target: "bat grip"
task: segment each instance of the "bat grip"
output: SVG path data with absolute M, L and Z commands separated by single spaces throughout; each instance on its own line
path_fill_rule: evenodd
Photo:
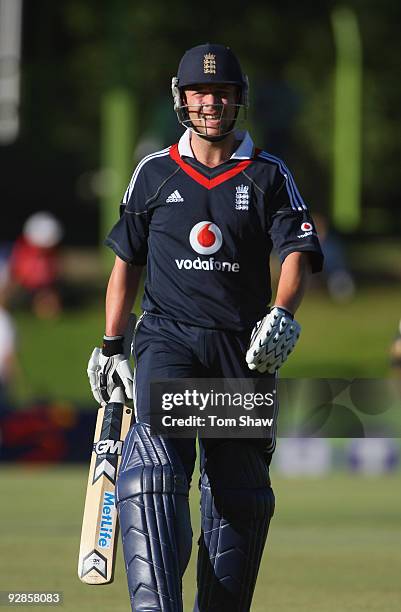
M 125 401 L 125 395 L 123 390 L 121 387 L 117 387 L 112 391 L 109 402 L 112 403 L 110 402 L 124 403 Z

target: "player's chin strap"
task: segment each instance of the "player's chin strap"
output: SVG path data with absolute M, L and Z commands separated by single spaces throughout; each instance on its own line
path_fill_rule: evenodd
M 235 124 L 234 122 L 233 127 L 230 131 L 224 133 L 224 134 L 217 136 L 209 136 L 196 131 L 191 125 L 190 129 L 200 137 L 205 140 L 209 141 L 210 142 L 219 142 L 224 140 L 234 129 Z

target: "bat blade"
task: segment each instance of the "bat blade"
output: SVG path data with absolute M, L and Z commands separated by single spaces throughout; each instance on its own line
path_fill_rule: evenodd
M 115 505 L 115 485 L 118 472 L 123 444 L 131 423 L 132 409 L 127 407 L 122 402 L 110 402 L 107 406 L 99 408 L 98 412 L 85 501 L 78 565 L 78 576 L 83 583 L 98 585 L 112 583 L 114 576 L 114 570 L 118 537 L 118 526 L 117 511 Z

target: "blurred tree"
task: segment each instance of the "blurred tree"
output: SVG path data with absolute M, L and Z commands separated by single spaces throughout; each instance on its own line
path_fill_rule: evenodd
M 335 0 L 269 3 L 256 0 L 246 6 L 238 1 L 218 3 L 206 8 L 179 0 L 174 2 L 135 0 L 67 0 L 59 1 L 24 2 L 22 109 L 22 135 L 14 146 L 0 148 L 0 162 L 5 171 L 8 202 L 18 213 L 4 228 L 4 237 L 12 238 L 29 212 L 35 209 L 37 202 L 49 202 L 66 227 L 66 241 L 70 243 L 96 243 L 98 235 L 97 194 L 79 177 L 99 168 L 100 101 L 102 93 L 111 85 L 122 84 L 135 93 L 139 110 L 139 133 L 144 134 L 154 131 L 156 105 L 169 105 L 170 80 L 185 49 L 204 41 L 221 42 L 234 47 L 251 79 L 251 102 L 256 101 L 258 89 L 268 91 L 267 102 L 263 100 L 251 117 L 259 145 L 269 147 L 282 140 L 281 153 L 291 166 L 303 192 L 314 208 L 327 209 L 331 191 L 334 50 L 330 16 Z M 379 231 L 396 232 L 400 230 L 398 167 L 401 146 L 398 127 L 401 111 L 401 90 L 398 83 L 400 3 L 393 0 L 349 0 L 343 4 L 353 7 L 358 16 L 362 37 L 364 64 L 363 91 L 363 187 L 364 219 Z M 275 99 L 281 101 L 283 131 L 268 127 L 279 120 L 269 108 Z M 26 181 L 17 185 L 16 180 L 23 170 Z M 158 117 L 167 116 L 158 108 Z

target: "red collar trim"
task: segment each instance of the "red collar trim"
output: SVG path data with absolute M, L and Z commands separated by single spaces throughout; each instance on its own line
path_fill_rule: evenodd
M 234 167 L 211 179 L 209 179 L 203 175 L 180 157 L 178 150 L 178 144 L 174 144 L 170 149 L 170 156 L 183 170 L 187 174 L 201 185 L 210 190 L 240 173 L 252 163 L 252 160 L 245 160 L 240 162 Z

